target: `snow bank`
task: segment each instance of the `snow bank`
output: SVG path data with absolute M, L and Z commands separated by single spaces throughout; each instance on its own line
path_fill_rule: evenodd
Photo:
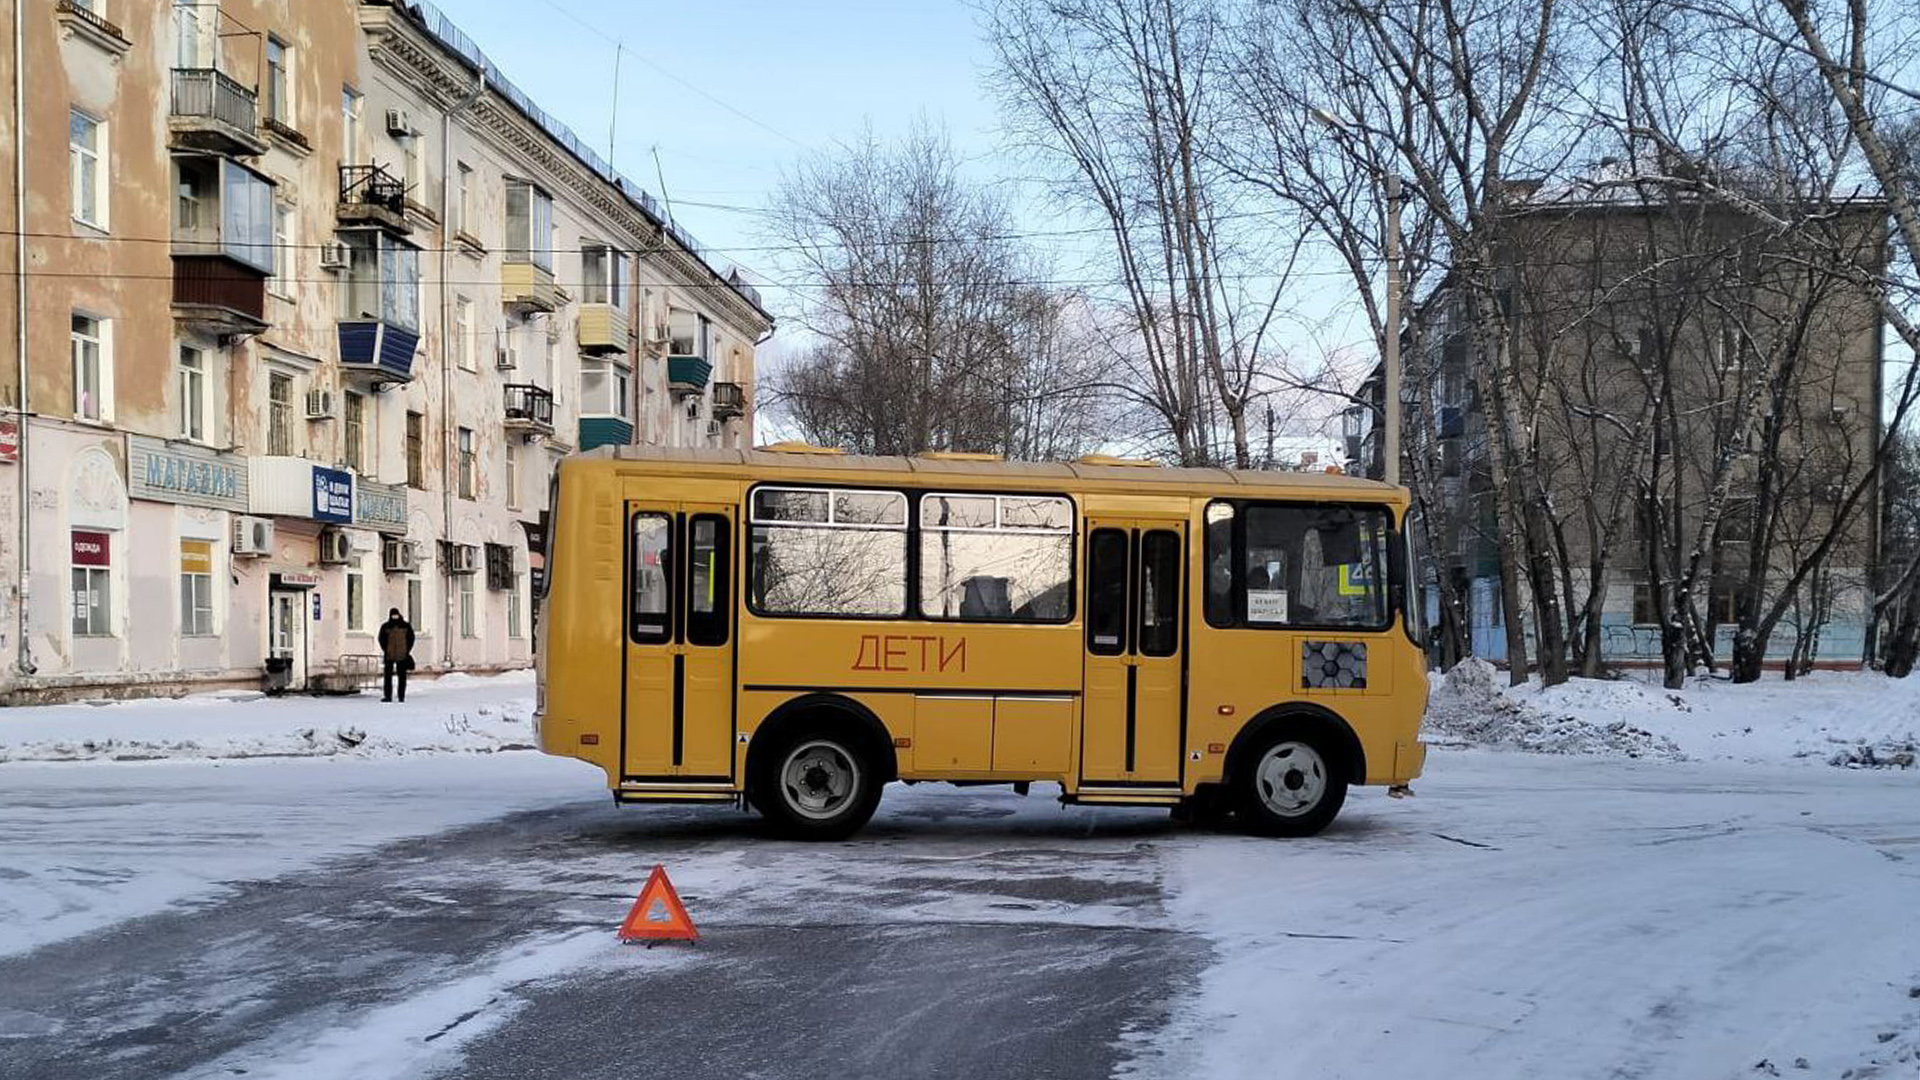
M 1681 759 L 1684 755 L 1673 742 L 1636 725 L 1624 715 L 1603 715 L 1610 710 L 1567 708 L 1557 703 L 1543 706 L 1525 700 L 1499 685 L 1503 678 L 1489 662 L 1471 658 L 1455 666 L 1432 690 L 1425 726 L 1427 741 L 1442 745 L 1476 745 L 1554 754 L 1618 754 L 1634 757 Z M 1618 685 L 1582 680 L 1599 689 Z
M 534 749 L 532 676 L 529 671 L 482 677 L 462 675 L 413 682 L 406 703 L 381 703 L 376 695 L 268 698 L 258 694 L 225 692 L 183 697 L 0 709 L 0 762 L 353 756 L 369 759 L 422 753 L 485 752 Z
M 1775 676 L 1748 685 L 1698 677 L 1676 692 L 1637 677 L 1614 680 L 1576 679 L 1545 689 L 1535 680 L 1513 688 L 1485 661 L 1469 660 L 1434 683 L 1427 722 L 1429 740 L 1444 745 L 1475 745 L 1551 753 L 1596 753 L 1663 758 L 1721 758 L 1753 762 L 1811 761 L 1853 768 L 1914 768 L 1920 753 L 1920 678 L 1893 680 L 1872 672 L 1820 672 L 1789 682 Z

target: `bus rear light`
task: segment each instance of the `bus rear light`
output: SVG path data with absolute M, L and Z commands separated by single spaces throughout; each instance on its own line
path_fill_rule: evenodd
M 1231 705 L 1222 705 L 1218 707 L 1217 712 L 1223 716 L 1231 716 L 1235 714 L 1235 707 Z

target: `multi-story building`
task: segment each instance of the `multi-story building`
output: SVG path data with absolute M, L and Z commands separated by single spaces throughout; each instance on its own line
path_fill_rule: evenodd
M 15 280 L 0 308 L 18 356 L 0 375 L 0 571 L 8 575 L 4 688 L 13 700 L 259 680 L 270 657 L 300 686 L 351 673 L 377 651 L 373 636 L 390 607 L 409 614 L 423 669 L 500 669 L 530 662 L 531 596 L 551 468 L 561 454 L 610 443 L 742 446 L 751 442 L 753 351 L 773 327 L 753 288 L 715 267 L 654 203 L 509 82 L 455 26 L 427 4 L 372 0 L 13 0 L 4 7 L 22 45 L 0 61 L 1 120 L 16 161 L 0 254 Z
M 1770 599 L 1833 532 L 1819 572 L 1804 580 L 1766 655 L 1778 661 L 1815 639 L 1824 659 L 1858 662 L 1870 574 L 1880 545 L 1877 490 L 1847 508 L 1852 491 L 1864 483 L 1882 432 L 1882 319 L 1875 290 L 1888 251 L 1885 203 L 1869 199 L 1841 199 L 1801 230 L 1781 231 L 1708 201 L 1653 196 L 1628 183 L 1527 190 L 1506 222 L 1506 254 L 1497 272 L 1517 393 L 1536 449 L 1533 482 L 1546 492 L 1561 525 L 1552 543 L 1565 560 L 1573 597 L 1586 597 L 1596 549 L 1604 546 L 1605 583 L 1597 610 L 1601 654 L 1609 663 L 1654 663 L 1662 656 L 1654 557 L 1675 577 L 1700 553 L 1692 601 L 1721 661 L 1730 656 L 1741 597 L 1752 581 Z M 1485 359 L 1474 347 L 1468 300 L 1450 275 L 1415 307 L 1406 345 L 1406 473 L 1433 509 L 1429 581 L 1445 574 L 1463 606 L 1465 638 L 1476 655 L 1502 659 L 1511 621 L 1500 602 L 1501 553 L 1490 459 L 1491 432 L 1482 390 Z M 1348 455 L 1355 471 L 1379 476 L 1378 414 L 1385 390 L 1376 369 L 1347 415 Z

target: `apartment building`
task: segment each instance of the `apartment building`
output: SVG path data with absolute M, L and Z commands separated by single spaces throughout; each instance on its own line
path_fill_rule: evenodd
M 0 374 L 1 565 L 8 578 L 5 691 L 12 700 L 257 682 L 273 665 L 297 688 L 337 685 L 372 661 L 375 631 L 390 607 L 406 612 L 420 636 L 415 656 L 424 670 L 486 670 L 528 665 L 547 478 L 560 455 L 609 443 L 743 446 L 751 441 L 753 353 L 773 327 L 754 289 L 714 265 L 655 205 L 511 83 L 459 29 L 428 4 L 373 0 L 14 0 L 8 12 L 23 46 L 0 69 L 8 145 L 19 151 L 4 259 L 22 272 L 3 303 L 19 361 Z
M 1756 580 L 1769 600 L 1839 521 L 1831 552 L 1800 588 L 1766 655 L 1780 662 L 1811 642 L 1824 662 L 1856 663 L 1862 648 L 1868 587 L 1880 547 L 1877 491 L 1846 517 L 1835 517 L 1867 474 L 1882 431 L 1882 322 L 1873 284 L 1887 259 L 1885 203 L 1863 197 L 1830 203 L 1810 227 L 1783 233 L 1710 201 L 1657 197 L 1631 184 L 1575 183 L 1518 192 L 1499 275 L 1517 383 L 1537 447 L 1537 476 L 1563 526 L 1556 540 L 1574 584 L 1568 595 L 1585 598 L 1595 549 L 1605 546 L 1607 575 L 1599 606 L 1600 654 L 1612 665 L 1654 664 L 1662 655 L 1652 558 L 1685 563 L 1698 548 L 1702 562 L 1694 603 L 1721 662 L 1731 655 L 1741 595 Z M 1501 564 L 1481 355 L 1474 344 L 1468 299 L 1450 275 L 1415 306 L 1406 345 L 1406 475 L 1432 508 L 1429 581 L 1446 574 L 1463 604 L 1471 653 L 1502 660 L 1508 633 L 1523 626 L 1501 609 Z M 1378 476 L 1382 460 L 1377 417 L 1385 391 L 1377 368 L 1345 416 L 1352 471 Z

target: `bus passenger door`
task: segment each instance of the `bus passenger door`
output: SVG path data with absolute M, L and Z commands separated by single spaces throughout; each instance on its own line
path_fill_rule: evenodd
M 628 634 L 624 678 L 624 775 L 656 779 L 731 780 L 733 728 L 732 612 L 734 515 L 731 506 L 708 504 L 628 504 Z
M 1089 520 L 1086 568 L 1086 648 L 1080 776 L 1084 782 L 1172 786 L 1180 783 L 1184 629 L 1182 601 L 1185 533 L 1183 521 Z

